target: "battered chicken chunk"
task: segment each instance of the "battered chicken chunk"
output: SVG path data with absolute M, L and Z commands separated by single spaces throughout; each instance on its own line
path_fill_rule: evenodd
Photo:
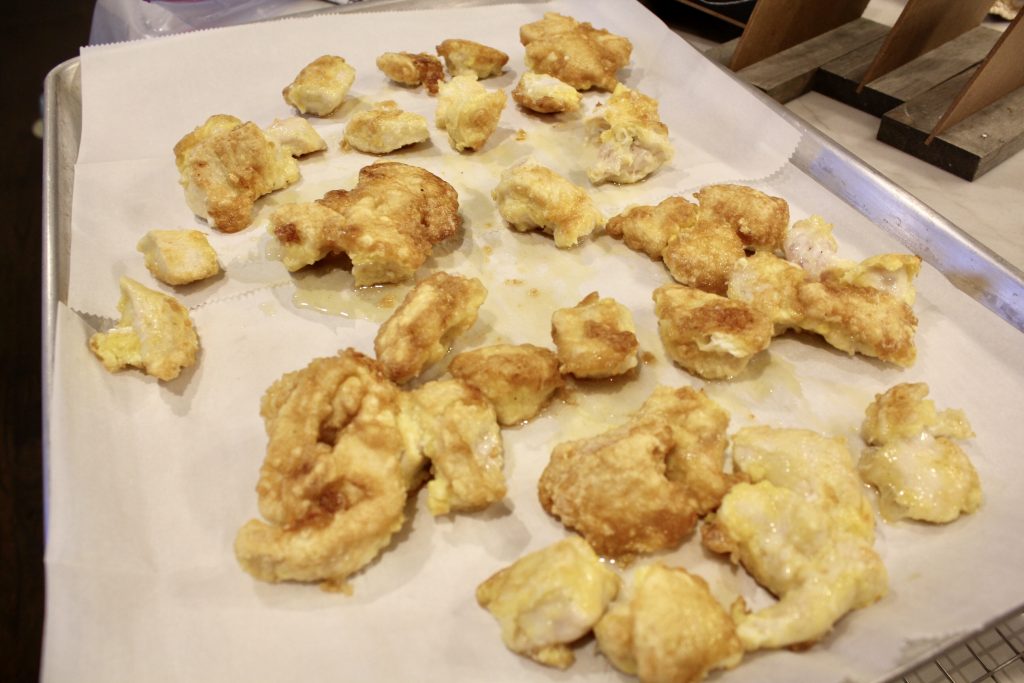
M 302 156 L 326 149 L 326 143 L 312 125 L 304 117 L 297 116 L 284 119 L 275 119 L 265 132 L 268 137 L 273 140 L 288 154 L 294 157 Z
M 376 154 L 385 154 L 400 148 L 429 140 L 428 124 L 426 118 L 418 114 L 403 111 L 392 101 L 386 101 L 378 104 L 371 109 L 353 114 L 345 128 L 344 143 L 362 152 Z
M 492 196 L 502 217 L 517 231 L 525 232 L 538 229 L 554 236 L 555 246 L 561 248 L 575 246 L 579 241 L 604 223 L 603 216 L 585 191 L 553 171 L 529 159 L 505 170 L 499 183 L 492 192 Z
M 628 39 L 594 27 L 588 22 L 581 23 L 570 17 L 547 11 L 543 19 L 520 27 L 520 41 L 525 47 L 527 68 L 532 71 L 551 75 L 569 84 L 578 90 L 587 90 L 594 88 L 610 91 L 618 84 L 616 76 L 618 71 L 629 63 L 632 45 Z
M 765 251 L 761 251 L 736 262 L 729 277 L 727 292 L 728 298 L 745 303 L 769 317 L 774 325 L 774 334 L 779 335 L 790 329 L 799 329 L 803 316 L 803 312 L 799 297 L 800 286 L 807 280 L 808 274 L 800 267 Z
M 920 270 L 921 258 L 908 254 L 880 254 L 840 269 L 839 278 L 844 283 L 860 286 L 870 287 L 884 292 L 912 307 L 917 297 L 913 282 Z
M 551 113 L 574 112 L 580 109 L 582 98 L 578 91 L 570 85 L 550 75 L 531 72 L 526 72 L 521 77 L 512 92 L 512 98 L 516 103 L 525 108 L 538 113 Z
M 722 379 L 734 377 L 743 371 L 753 356 L 768 347 L 773 333 L 773 325 L 770 318 L 745 303 L 680 285 L 665 285 L 654 291 L 655 312 L 659 320 L 659 333 L 669 356 L 685 370 L 706 379 Z
M 311 114 L 321 117 L 328 116 L 339 108 L 354 82 L 356 73 L 354 68 L 341 57 L 333 55 L 322 55 L 303 68 L 292 82 L 282 92 L 285 101 L 295 107 L 303 114 Z
M 616 573 L 603 564 L 588 544 L 577 536 L 572 536 L 550 546 L 526 555 L 481 583 L 476 591 L 477 602 L 494 616 L 500 625 L 502 640 L 509 649 L 546 665 L 564 669 L 571 665 L 575 659 L 570 645 L 590 632 L 617 594 L 621 583 Z
M 729 554 L 732 561 L 741 564 L 760 584 L 779 598 L 778 603 L 748 614 L 741 599 L 733 610 L 738 635 L 746 650 L 785 647 L 806 647 L 826 635 L 837 620 L 849 611 L 870 605 L 886 594 L 888 579 L 884 565 L 869 541 L 835 523 L 828 508 L 816 505 L 803 495 L 765 480 L 755 484 L 738 483 L 724 498 L 712 521 L 702 528 L 702 542 L 711 551 Z
M 789 223 L 789 205 L 784 199 L 768 195 L 753 188 L 741 185 L 721 184 L 703 187 L 695 196 L 700 204 L 702 214 L 714 215 L 729 224 L 738 234 L 747 248 L 781 253 Z
M 605 228 L 607 234 L 623 241 L 629 248 L 645 253 L 654 260 L 661 260 L 669 242 L 681 232 L 694 230 L 697 220 L 698 206 L 683 198 L 674 196 L 665 199 L 656 206 L 638 206 L 632 207 L 610 219 Z M 686 250 L 680 246 L 680 255 Z
M 436 46 L 437 53 L 442 56 L 449 73 L 453 76 L 471 74 L 480 79 L 500 75 L 509 58 L 507 54 L 501 51 L 470 40 L 458 39 L 446 39 Z
M 642 683 L 698 683 L 713 669 L 735 667 L 743 657 L 744 648 L 736 634 L 732 619 L 711 594 L 705 580 L 680 568 L 673 568 L 658 563 L 641 567 L 635 572 L 628 596 L 615 602 L 594 629 L 600 651 L 621 671 L 638 676 Z
M 658 116 L 658 102 L 654 99 L 619 83 L 606 104 L 585 121 L 586 140 L 593 157 L 588 165 L 587 174 L 590 181 L 595 184 L 609 181 L 619 183 L 635 183 L 645 178 L 672 159 L 674 150 L 668 136 L 668 129 Z
M 253 123 L 243 123 L 231 116 L 215 115 L 180 140 L 173 148 L 187 204 L 196 215 L 208 220 L 213 227 L 225 232 L 238 232 L 249 225 L 254 204 L 259 197 L 292 184 L 300 177 L 297 163 L 291 155 Z
M 371 562 L 403 524 L 406 490 L 399 467 L 404 442 L 398 428 L 399 392 L 374 361 L 349 348 L 333 357 L 315 359 L 306 368 L 285 374 L 268 389 L 260 405 L 269 441 L 257 488 L 260 512 L 267 521 L 252 519 L 241 528 L 235 540 L 235 554 L 243 569 L 258 579 L 271 582 L 286 581 L 320 582 L 324 588 L 343 589 L 347 578 Z
M 503 448 L 500 430 L 494 408 L 480 391 L 458 380 L 431 381 L 411 393 L 412 401 L 406 404 L 405 409 L 413 409 L 416 427 L 414 441 L 423 455 L 431 462 L 433 477 L 427 486 L 429 511 L 435 515 L 478 510 L 504 498 L 506 489 L 503 467 Z
M 591 292 L 574 307 L 556 310 L 552 316 L 552 335 L 557 351 L 561 372 L 581 378 L 606 378 L 621 375 L 638 366 L 639 345 L 636 335 L 636 329 L 629 309 L 610 298 L 601 298 L 597 292 Z
M 438 272 L 421 281 L 411 290 L 389 319 L 382 324 L 374 340 L 376 356 L 386 375 L 395 382 L 402 384 L 420 375 L 426 367 L 441 359 L 448 351 L 453 340 L 471 327 L 476 319 L 478 310 L 486 297 L 487 291 L 478 279 Z
M 503 425 L 515 425 L 530 419 L 538 414 L 564 382 L 559 370 L 559 362 L 555 353 L 548 349 L 530 344 L 513 345 L 499 344 L 460 353 L 453 358 L 449 366 L 449 372 L 455 377 L 481 391 L 494 406 L 499 423 Z
M 376 65 L 388 78 L 402 85 L 413 87 L 424 85 L 430 94 L 437 94 L 439 82 L 443 81 L 444 76 L 442 63 L 438 58 L 428 53 L 386 52 L 377 58 Z
M 507 98 L 503 90 L 489 91 L 477 82 L 475 75 L 460 75 L 440 85 L 435 120 L 437 127 L 446 131 L 452 148 L 458 151 L 474 151 L 481 148 L 496 129 Z
M 280 247 L 280 259 L 287 269 L 292 272 L 315 263 L 332 254 L 344 252 L 346 224 L 342 214 L 318 203 L 283 204 L 271 214 L 268 230 L 276 239 Z
M 131 278 L 121 276 L 119 283 L 121 296 L 117 307 L 121 315 L 118 324 L 106 332 L 93 334 L 89 341 L 89 347 L 111 373 L 130 367 L 142 369 L 145 373 L 166 381 L 174 380 L 183 369 L 194 365 L 199 347 L 198 339 L 191 319 L 185 307 L 173 297 L 146 287 Z
M 982 494 L 979 477 L 972 463 L 956 441 L 975 436 L 962 410 L 952 409 L 937 411 L 933 401 L 926 399 L 929 387 L 923 383 L 903 383 L 877 396 L 867 409 L 862 434 L 870 447 L 863 452 L 859 464 L 859 471 L 863 479 L 878 490 L 881 513 L 887 520 L 912 519 L 934 523 L 946 523 L 957 519 L 963 513 L 972 513 L 980 507 Z
M 146 267 L 155 278 L 169 285 L 184 285 L 211 277 L 222 271 L 216 255 L 205 234 L 196 230 L 151 230 L 137 243 L 137 250 L 143 254 Z
M 734 230 L 718 216 L 699 211 L 696 221 L 683 226 L 667 243 L 662 253 L 663 260 L 673 278 L 681 284 L 715 294 L 724 295 L 727 290 L 729 278 L 737 261 L 743 258 L 745 254 L 742 241 Z

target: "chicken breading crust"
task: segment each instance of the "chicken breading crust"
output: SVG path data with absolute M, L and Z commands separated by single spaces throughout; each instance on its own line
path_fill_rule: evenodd
M 481 79 L 500 75 L 509 58 L 507 54 L 501 51 L 470 40 L 460 39 L 446 39 L 436 46 L 437 53 L 441 55 L 449 72 L 453 77 L 465 74 L 472 74 Z
M 443 65 L 437 57 L 428 53 L 387 52 L 376 58 L 376 65 L 388 78 L 400 84 L 412 87 L 425 85 L 428 92 L 433 95 L 438 93 L 438 84 L 443 81 L 444 76 Z
M 480 390 L 494 406 L 499 422 L 503 425 L 515 425 L 530 419 L 539 413 L 557 390 L 564 385 L 557 355 L 549 349 L 529 344 L 514 345 L 500 344 L 462 352 L 453 358 L 448 369 L 453 376 Z
M 541 20 L 520 26 L 520 42 L 525 46 L 527 67 L 532 71 L 551 75 L 571 85 L 578 90 L 588 90 L 594 88 L 610 91 L 618 84 L 616 73 L 629 63 L 633 45 L 628 39 L 594 27 L 588 22 L 581 23 L 570 17 L 547 11 Z

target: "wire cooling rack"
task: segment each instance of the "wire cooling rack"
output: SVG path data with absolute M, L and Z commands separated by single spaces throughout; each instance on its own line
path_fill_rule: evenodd
M 940 655 L 935 660 L 892 682 L 909 683 L 1024 683 L 1024 609 L 997 625 L 971 638 Z

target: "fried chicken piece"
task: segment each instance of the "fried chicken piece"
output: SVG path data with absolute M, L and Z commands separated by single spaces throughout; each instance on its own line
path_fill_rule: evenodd
M 123 276 L 119 279 L 120 299 L 117 306 L 121 316 L 116 326 L 105 332 L 92 334 L 89 341 L 90 349 L 111 373 L 130 367 L 139 368 L 147 374 L 164 381 L 174 380 L 183 369 L 195 364 L 199 346 L 198 338 L 187 310 L 178 300 L 164 293 L 150 289 L 130 278 Z
M 697 220 L 681 227 L 665 246 L 662 253 L 663 260 L 673 278 L 681 284 L 715 294 L 723 295 L 727 292 L 729 278 L 737 262 L 745 256 L 742 241 L 733 229 L 718 217 L 699 210 Z
M 525 232 L 537 229 L 553 235 L 556 247 L 565 248 L 573 246 L 604 223 L 604 218 L 586 191 L 549 169 L 528 159 L 505 170 L 499 183 L 492 192 L 492 198 L 496 202 L 499 213 L 516 231 Z
M 618 593 L 621 581 L 616 573 L 603 564 L 590 546 L 576 535 L 524 556 L 511 565 L 499 571 L 478 586 L 476 593 L 477 602 L 494 616 L 500 625 L 502 641 L 511 650 L 548 666 L 564 669 L 573 664 L 575 657 L 569 646 L 589 633 Z
M 555 310 L 552 316 L 552 335 L 557 351 L 561 372 L 581 378 L 606 378 L 621 375 L 638 366 L 639 345 L 636 335 L 636 329 L 629 309 L 610 298 L 601 298 L 597 292 L 591 292 L 574 307 Z
M 837 620 L 851 610 L 866 607 L 887 594 L 888 577 L 884 565 L 868 540 L 835 524 L 828 508 L 816 505 L 799 493 L 766 481 L 755 483 L 738 483 L 724 498 L 712 521 L 702 528 L 702 542 L 710 551 L 729 554 L 732 561 L 741 564 L 760 584 L 779 598 L 778 603 L 748 614 L 741 598 L 732 608 L 739 638 L 747 651 L 765 648 L 806 647 L 826 635 Z
M 244 570 L 260 580 L 319 582 L 326 588 L 343 588 L 347 578 L 371 562 L 402 526 L 407 492 L 399 466 L 405 443 L 398 428 L 399 392 L 373 360 L 349 348 L 335 356 L 315 359 L 306 368 L 285 374 L 266 391 L 260 406 L 269 440 L 257 487 L 260 511 L 265 520 L 252 519 L 241 528 L 235 540 L 235 555 Z
M 513 425 L 525 422 L 538 414 L 564 382 L 559 370 L 559 362 L 555 353 L 548 349 L 530 344 L 513 345 L 499 344 L 460 353 L 453 358 L 448 368 L 452 376 L 481 391 L 494 406 L 499 423 L 503 425 Z
M 580 110 L 582 98 L 579 92 L 570 85 L 550 75 L 531 72 L 526 72 L 521 77 L 512 92 L 512 99 L 522 107 L 538 113 L 553 113 L 574 112 Z
M 418 282 L 387 321 L 382 324 L 374 340 L 374 347 L 378 361 L 389 378 L 400 384 L 419 376 L 426 367 L 441 359 L 448 351 L 453 340 L 471 327 L 476 319 L 478 310 L 486 297 L 487 291 L 478 279 L 438 272 Z
M 881 513 L 889 521 L 907 518 L 933 523 L 946 523 L 957 519 L 963 513 L 972 513 L 980 507 L 982 500 L 980 480 L 974 466 L 956 441 L 975 436 L 962 410 L 952 409 L 937 411 L 933 401 L 926 399 L 929 389 L 925 383 L 902 383 L 877 396 L 867 409 L 862 431 L 865 441 L 871 446 L 862 453 L 858 468 L 863 480 L 878 490 Z
M 658 115 L 658 101 L 619 83 L 606 104 L 585 121 L 586 143 L 592 152 L 593 160 L 588 164 L 587 173 L 589 180 L 595 184 L 609 181 L 619 183 L 635 183 L 645 178 L 672 159 L 674 150 L 668 136 L 668 129 Z
M 333 55 L 322 55 L 303 68 L 296 77 L 282 92 L 285 101 L 296 108 L 303 114 L 312 114 L 319 117 L 328 116 L 339 108 L 354 82 L 356 73 L 354 68 L 341 57 Z
M 713 669 L 736 667 L 742 658 L 744 649 L 729 615 L 711 594 L 707 584 L 703 579 L 680 568 L 670 568 L 661 563 L 641 567 L 635 572 L 628 596 L 615 602 L 594 628 L 599 650 L 619 669 L 628 674 L 637 675 L 642 683 L 698 683 Z
M 655 312 L 659 320 L 659 333 L 669 356 L 685 370 L 706 379 L 724 379 L 734 377 L 743 371 L 753 356 L 768 347 L 773 333 L 772 321 L 765 315 L 745 303 L 680 285 L 665 285 L 654 291 Z
M 669 242 L 681 232 L 691 230 L 696 226 L 698 206 L 681 197 L 669 197 L 655 206 L 638 206 L 632 207 L 610 219 L 605 228 L 605 232 L 616 239 L 622 239 L 629 248 L 646 253 L 652 260 L 660 260 Z
M 581 23 L 570 17 L 547 11 L 543 19 L 520 27 L 520 42 L 525 46 L 526 64 L 529 70 L 539 73 L 552 75 L 579 90 L 597 89 L 612 91 L 618 83 L 616 76 L 618 71 L 629 63 L 633 45 L 628 39 L 594 27 L 588 22 Z
M 841 281 L 848 284 L 873 288 L 884 292 L 912 307 L 916 297 L 916 292 L 913 282 L 920 270 L 921 258 L 908 254 L 881 254 L 841 269 L 839 277 Z
M 265 130 L 266 135 L 273 140 L 288 154 L 293 157 L 302 156 L 327 149 L 326 143 L 309 121 L 300 116 L 283 119 L 276 119 Z
M 230 233 L 244 229 L 251 222 L 254 203 L 259 197 L 292 184 L 300 178 L 298 166 L 294 158 L 252 122 L 244 123 L 231 116 L 215 115 L 181 139 L 174 147 L 176 162 L 188 206 L 197 215 L 207 220 L 216 229 Z
M 331 254 L 343 252 L 344 235 L 346 227 L 343 214 L 314 202 L 308 203 L 285 204 L 279 207 L 271 214 L 268 230 L 276 239 L 280 247 L 280 260 L 291 273 L 317 262 Z
M 701 208 L 701 213 L 715 216 L 729 224 L 738 234 L 747 248 L 781 253 L 789 223 L 789 205 L 784 199 L 771 196 L 748 186 L 726 184 L 705 186 L 695 194 Z
M 769 317 L 774 325 L 774 334 L 779 335 L 790 329 L 799 329 L 803 316 L 803 312 L 799 297 L 800 286 L 807 280 L 808 274 L 800 267 L 765 251 L 761 251 L 736 262 L 729 277 L 727 291 L 728 298 L 745 303 Z
M 435 120 L 437 127 L 446 131 L 452 148 L 458 151 L 474 151 L 483 147 L 487 140 L 497 128 L 507 97 L 503 90 L 489 91 L 477 82 L 475 75 L 460 75 L 440 85 Z
M 824 271 L 834 268 L 845 268 L 852 264 L 837 257 L 838 244 L 833 235 L 833 225 L 817 214 L 795 222 L 787 231 L 783 242 L 783 250 L 786 260 L 801 267 L 813 278 L 819 278 Z
M 449 73 L 453 76 L 471 74 L 480 79 L 500 75 L 509 58 L 507 54 L 501 51 L 470 40 L 458 39 L 446 39 L 436 46 L 436 51 L 443 58 Z
M 769 481 L 773 484 L 796 492 L 818 507 L 828 509 L 834 524 L 841 530 L 861 537 L 870 542 L 874 540 L 874 515 L 844 437 L 828 438 L 813 431 L 802 429 L 787 429 L 756 426 L 742 429 L 732 437 L 734 468 L 752 482 Z
M 211 277 L 221 272 L 216 253 L 210 244 L 205 234 L 196 230 L 150 230 L 137 244 L 137 250 L 143 254 L 147 270 L 157 279 L 169 285 L 184 285 Z
M 436 57 L 428 53 L 386 52 L 377 58 L 376 65 L 388 78 L 402 85 L 413 87 L 425 85 L 428 92 L 432 95 L 438 94 L 438 83 L 443 81 L 444 76 L 442 62 Z
M 345 128 L 344 143 L 362 152 L 374 154 L 385 154 L 397 149 L 429 140 L 429 132 L 426 118 L 418 114 L 403 111 L 392 101 L 386 101 L 375 105 L 372 109 L 353 114 Z

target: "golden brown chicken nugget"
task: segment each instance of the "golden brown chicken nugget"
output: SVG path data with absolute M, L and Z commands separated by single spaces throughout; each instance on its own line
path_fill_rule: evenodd
M 715 294 L 723 295 L 727 292 L 729 278 L 737 261 L 745 256 L 742 240 L 725 222 L 700 210 L 696 221 L 680 229 L 667 243 L 662 253 L 663 260 L 673 278 L 681 284 Z
M 548 74 L 539 74 L 532 72 L 526 72 L 521 77 L 512 92 L 512 98 L 516 103 L 525 108 L 538 113 L 550 113 L 573 112 L 580 110 L 582 98 L 579 92 L 571 86 Z
M 328 116 L 340 107 L 355 79 L 356 70 L 341 57 L 334 55 L 323 55 L 304 67 L 290 84 L 282 92 L 285 101 L 295 107 L 303 114 L 307 113 L 322 117 Z
M 467 74 L 472 74 L 481 79 L 501 74 L 504 67 L 510 57 L 504 52 L 470 40 L 460 39 L 446 39 L 436 46 L 436 50 L 442 57 L 450 74 L 456 76 Z
M 621 375 L 638 366 L 639 345 L 636 335 L 636 329 L 629 309 L 610 298 L 601 298 L 597 292 L 592 292 L 574 307 L 556 310 L 552 316 L 552 337 L 556 347 L 562 373 L 571 374 L 579 378 L 606 378 Z
M 661 260 L 668 243 L 680 232 L 692 229 L 696 222 L 698 211 L 697 205 L 681 197 L 669 197 L 654 206 L 634 206 L 610 219 L 605 227 L 605 232 L 616 239 L 622 239 L 627 246 L 634 250 L 643 252 L 655 260 Z
M 372 109 L 353 114 L 346 126 L 344 134 L 344 144 L 365 153 L 376 154 L 386 154 L 397 149 L 428 140 L 429 132 L 426 118 L 418 114 L 401 110 L 392 100 L 376 104 Z
M 503 425 L 519 424 L 536 416 L 564 383 L 556 354 L 549 349 L 529 344 L 514 345 L 500 344 L 463 352 L 453 357 L 448 371 L 455 377 L 480 390 L 494 405 L 499 422 Z
M 376 65 L 388 78 L 400 84 L 413 87 L 424 84 L 430 94 L 438 94 L 438 84 L 443 81 L 444 76 L 442 63 L 436 56 L 427 53 L 387 52 L 377 58 Z
M 781 253 L 789 223 L 789 205 L 784 199 L 771 196 L 748 186 L 729 184 L 705 186 L 695 194 L 702 213 L 715 216 L 729 224 L 738 234 L 746 247 L 756 250 L 765 250 Z
M 541 20 L 520 26 L 520 42 L 525 46 L 527 67 L 532 71 L 551 75 L 571 85 L 579 91 L 594 88 L 610 91 L 618 84 L 616 73 L 629 63 L 633 45 L 628 39 L 594 27 L 590 23 L 577 21 L 570 17 L 547 11 Z
M 488 91 L 485 87 L 478 83 L 474 75 L 460 75 L 440 85 L 435 119 L 436 125 L 447 132 L 450 144 L 457 151 L 473 151 L 481 149 L 497 128 L 507 97 L 503 90 Z

